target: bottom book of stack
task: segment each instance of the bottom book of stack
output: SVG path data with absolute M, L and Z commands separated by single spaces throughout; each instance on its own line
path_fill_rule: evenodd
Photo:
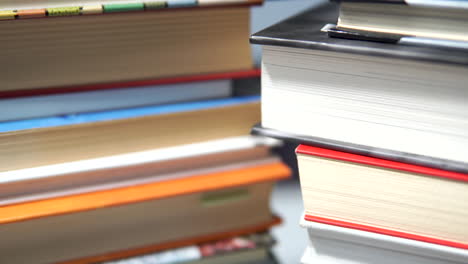
M 301 222 L 301 226 L 307 229 L 310 243 L 303 256 L 301 262 L 305 264 L 397 264 L 455 264 L 467 263 L 468 259 L 468 250 L 419 241 L 348 228 L 325 224 L 310 221 L 306 221 L 303 216 Z
M 103 263 L 101 264 L 168 264 L 172 263 L 195 264 L 273 264 L 277 263 L 270 250 L 274 243 L 273 239 L 268 232 L 263 232 L 242 236 L 207 242 L 205 243 L 168 250 L 147 254 L 141 255 Z

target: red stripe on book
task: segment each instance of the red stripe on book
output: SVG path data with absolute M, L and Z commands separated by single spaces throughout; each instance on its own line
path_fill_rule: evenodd
M 314 222 L 347 228 L 376 233 L 386 235 L 425 242 L 429 243 L 458 248 L 464 249 L 468 249 L 468 244 L 465 244 L 457 242 L 424 236 L 403 232 L 397 231 L 371 226 L 353 223 L 332 219 L 309 215 L 305 215 L 305 220 L 309 221 Z
M 321 157 L 357 163 L 374 166 L 386 168 L 433 176 L 445 178 L 453 180 L 462 181 L 468 181 L 468 174 L 465 174 L 454 172 L 431 168 L 415 165 L 392 161 L 359 155 L 337 151 L 315 147 L 304 145 L 299 145 L 296 150 L 296 153 Z
M 62 87 L 42 88 L 24 90 L 4 91 L 0 91 L 0 98 L 22 97 L 26 96 L 54 94 L 78 92 L 90 91 L 97 90 L 114 89 L 152 85 L 160 85 L 193 82 L 227 79 L 241 79 L 246 78 L 259 77 L 261 73 L 260 69 L 253 69 L 249 70 L 206 74 L 165 78 L 149 80 L 130 81 L 122 82 L 107 83 L 83 85 Z

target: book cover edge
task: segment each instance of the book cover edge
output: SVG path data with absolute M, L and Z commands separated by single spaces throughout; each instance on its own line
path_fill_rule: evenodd
M 358 230 L 375 233 L 408 239 L 413 240 L 434 244 L 463 249 L 468 249 L 468 244 L 456 242 L 448 240 L 435 238 L 427 236 L 420 235 L 388 229 L 376 227 L 375 226 L 365 225 L 344 221 L 334 219 L 315 216 L 306 213 L 304 216 L 304 220 L 314 222 L 336 226 Z

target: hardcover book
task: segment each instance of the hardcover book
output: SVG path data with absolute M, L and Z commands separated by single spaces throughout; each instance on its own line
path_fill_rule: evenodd
M 57 88 L 47 89 L 39 89 L 28 91 L 22 91 L 0 92 L 0 108 L 4 110 L 0 114 L 0 122 L 6 121 L 82 113 L 155 105 L 159 105 L 192 101 L 227 98 L 234 96 L 259 95 L 259 90 L 254 86 L 259 86 L 260 69 L 253 70 L 213 74 L 187 76 L 182 78 L 171 78 L 141 81 L 117 83 L 109 83 L 98 85 L 66 87 L 62 89 Z
M 418 0 L 399 0 L 395 1 L 389 0 L 378 1 L 366 0 L 355 1 L 340 0 L 340 15 L 337 24 L 339 29 L 350 32 L 350 34 L 341 34 L 341 36 L 347 37 L 352 37 L 351 33 L 366 36 L 373 36 L 375 40 L 389 38 L 395 38 L 395 36 L 402 36 L 443 39 L 454 41 L 468 41 L 467 30 L 468 21 L 466 18 L 468 14 L 468 2 L 448 0 L 441 1 L 435 0 L 424 1 Z
M 103 15 L 86 15 L 88 9 L 78 4 L 89 4 L 91 1 L 75 1 L 72 6 L 40 9 L 43 4 L 62 4 L 67 1 L 28 1 L 0 1 L 0 7 L 13 9 L 0 11 L 0 31 L 4 33 L 4 40 L 0 46 L 0 55 L 8 64 L 7 70 L 1 72 L 2 85 L 0 91 L 30 91 L 36 89 L 62 89 L 68 87 L 108 83 L 140 81 L 196 75 L 248 70 L 252 69 L 252 61 L 250 47 L 244 40 L 248 37 L 250 12 L 249 5 L 259 3 L 258 1 L 230 1 L 226 4 L 222 0 L 216 8 L 214 1 L 208 1 L 208 6 L 198 6 L 198 1 L 169 1 L 167 5 L 181 8 L 168 8 L 153 10 L 148 3 L 161 3 L 152 1 L 146 3 L 139 1 L 105 1 L 109 5 L 96 5 Z
M 219 99 L 155 106 L 150 106 L 89 113 L 4 122 L 0 123 L 0 160 L 0 171 L 6 171 L 102 157 L 127 153 L 200 142 L 230 137 L 247 135 L 252 125 L 259 121 L 260 117 L 259 98 L 256 96 Z
M 296 150 L 297 154 L 303 199 L 304 203 L 306 220 L 405 238 L 457 248 L 468 249 L 468 231 L 466 227 L 468 206 L 465 202 L 468 198 L 468 174 L 457 173 L 397 162 L 363 156 L 304 145 L 300 145 Z
M 394 161 L 399 162 L 417 165 L 444 170 L 464 173 L 468 173 L 468 164 L 451 160 L 440 159 L 423 155 L 408 153 L 356 144 L 324 138 L 295 134 L 263 127 L 261 124 L 256 124 L 251 130 L 251 134 L 254 135 L 269 137 L 286 141 L 296 146 L 302 144 L 344 152 Z
M 152 10 L 158 10 L 168 8 L 173 8 L 207 6 L 232 5 L 244 5 L 261 4 L 263 0 L 2 0 L 0 3 L 0 10 L 13 10 L 17 11 L 28 10 L 29 17 L 34 13 L 38 16 L 39 11 L 42 8 L 48 9 L 49 8 L 62 8 L 54 11 L 62 11 L 62 13 L 69 12 L 70 14 L 72 10 L 78 9 L 79 14 L 99 14 L 105 12 L 118 12 Z
M 235 169 L 252 167 L 273 162 L 279 160 L 273 154 L 271 148 L 279 145 L 278 141 L 272 139 L 244 136 L 242 137 L 234 137 L 204 142 L 138 152 L 133 152 L 98 158 L 74 161 L 9 171 L 0 172 L 0 206 L 17 203 L 83 193 L 106 190 L 150 182 L 165 181 L 183 178 L 195 174 L 204 174 L 214 171 L 225 171 Z
M 301 262 L 305 264 L 323 263 L 330 264 L 334 263 L 353 264 L 392 264 L 396 263 L 403 264 L 460 264 L 465 263 L 468 258 L 468 250 L 461 249 L 398 237 L 363 231 L 351 228 L 309 221 L 301 219 L 301 226 L 306 229 L 309 237 L 310 243 L 303 255 Z
M 140 80 L 126 81 L 121 81 L 80 85 L 67 85 L 59 87 L 48 87 L 19 90 L 12 90 L 0 91 L 0 98 L 3 99 L 23 97 L 60 94 L 68 93 L 85 92 L 99 90 L 108 90 L 123 89 L 135 87 L 149 86 L 172 85 L 184 84 L 194 82 L 209 81 L 227 79 L 244 79 L 254 78 L 260 76 L 260 70 L 256 69 L 224 72 L 220 72 L 204 74 L 196 74 L 184 76 Z
M 0 122 L 63 115 L 119 109 L 121 109 L 151 105 L 159 105 L 191 101 L 230 97 L 232 93 L 232 88 L 230 80 L 216 80 L 212 81 L 164 85 L 156 85 L 140 86 L 117 89 L 109 89 L 102 91 L 94 91 L 49 95 L 40 95 L 17 98 L 0 99 L 0 108 L 5 110 L 0 113 Z
M 383 149 L 396 152 L 454 162 L 466 168 L 468 153 L 468 120 L 466 116 L 468 92 L 465 85 L 468 81 L 468 58 L 463 50 L 408 46 L 328 37 L 327 33 L 319 31 L 324 25 L 336 20 L 338 12 L 336 4 L 325 4 L 279 23 L 251 36 L 251 43 L 263 45 L 262 80 L 262 127 L 290 134 L 329 140 L 356 146 L 365 146 L 369 149 Z
M 271 263 L 271 259 L 269 251 L 274 243 L 273 238 L 267 233 L 256 233 L 243 236 L 208 242 L 196 245 L 173 249 L 160 252 L 113 261 L 105 262 L 102 264 L 126 264 L 169 263 L 200 264 L 215 264 L 219 263 L 234 264 L 264 264 Z

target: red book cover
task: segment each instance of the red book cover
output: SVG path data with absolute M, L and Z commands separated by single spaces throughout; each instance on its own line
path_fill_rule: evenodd
M 153 85 L 159 85 L 174 84 L 192 82 L 198 82 L 214 80 L 229 79 L 240 79 L 256 77 L 260 77 L 260 69 L 250 69 L 252 70 L 247 70 L 231 72 L 226 72 L 216 73 L 174 77 L 148 80 L 127 81 L 119 82 L 94 84 L 62 87 L 45 87 L 36 89 L 4 91 L 0 91 L 0 98 L 7 98 L 40 95 L 56 94 L 65 93 L 80 92 L 98 90 L 113 89 L 133 87 Z
M 468 182 L 468 174 L 459 173 L 404 163 L 392 161 L 376 158 L 359 155 L 337 151 L 310 146 L 304 145 L 299 145 L 295 152 L 301 154 L 315 156 L 337 160 L 385 168 L 414 173 L 422 174 L 434 177 L 440 177 L 457 181 Z M 459 248 L 468 249 L 468 244 L 441 239 L 403 232 L 377 227 L 370 225 L 361 224 L 340 220 L 306 214 L 304 218 L 308 221 L 316 222 L 326 224 L 376 233 L 420 241 L 430 243 Z

